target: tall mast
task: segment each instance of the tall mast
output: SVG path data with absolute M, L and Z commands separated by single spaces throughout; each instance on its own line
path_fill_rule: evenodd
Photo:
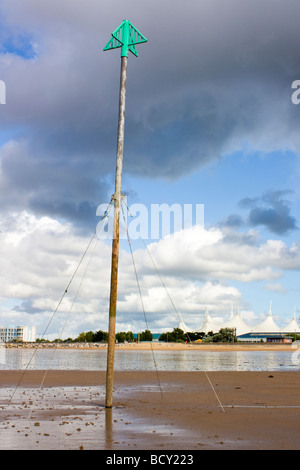
M 106 399 L 105 404 L 106 408 L 111 408 L 113 401 L 113 386 L 114 364 L 115 342 L 115 334 L 117 303 L 118 270 L 119 250 L 119 226 L 121 202 L 121 189 L 124 141 L 125 117 L 126 85 L 127 73 L 127 61 L 129 51 L 136 56 L 138 56 L 135 44 L 146 42 L 147 40 L 128 20 L 124 20 L 118 28 L 112 33 L 112 37 L 103 50 L 105 51 L 117 48 L 121 48 L 121 65 L 120 84 L 119 105 L 118 128 L 117 154 L 115 184 L 115 192 L 112 198 L 114 202 L 114 215 L 113 230 L 112 253 L 111 271 L 110 292 L 109 315 L 108 347 L 107 356 L 106 385 Z

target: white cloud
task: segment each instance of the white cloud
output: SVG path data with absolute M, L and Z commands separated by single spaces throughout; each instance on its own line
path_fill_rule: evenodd
M 159 267 L 163 272 L 172 273 L 176 276 L 191 276 L 201 279 L 211 278 L 221 280 L 237 280 L 245 282 L 275 279 L 282 276 L 281 268 L 288 269 L 300 269 L 300 252 L 299 247 L 294 245 L 290 248 L 283 242 L 279 240 L 270 240 L 260 245 L 242 244 L 240 237 L 235 241 L 230 241 L 220 229 L 215 228 L 207 229 L 200 227 L 194 227 L 186 231 L 182 240 L 178 237 L 169 237 L 151 245 L 149 249 L 154 258 L 159 260 Z
M 206 305 L 220 318 L 229 314 L 232 304 L 240 304 L 241 310 L 249 310 L 247 300 L 242 298 L 241 291 L 230 282 L 238 279 L 247 282 L 265 280 L 265 288 L 278 291 L 280 285 L 273 282 L 277 278 L 284 275 L 284 269 L 300 269 L 300 249 L 296 250 L 296 245 L 290 248 L 280 241 L 271 240 L 258 246 L 229 242 L 220 229 L 212 228 L 207 230 L 201 227 L 194 227 L 185 231 L 184 237 L 169 237 L 147 246 L 164 282 L 163 286 L 145 249 L 135 250 L 134 255 L 147 321 L 153 330 L 176 327 L 178 320 L 177 313 L 182 314 L 186 323 L 192 327 L 199 325 Z M 9 216 L 7 226 L 1 220 L 0 253 L 2 264 L 0 290 L 2 305 L 0 312 L 0 325 L 15 322 L 36 325 L 41 336 L 58 304 L 89 242 L 88 238 L 72 234 L 71 226 L 47 217 L 38 218 L 25 212 Z M 74 337 L 81 331 L 102 329 L 107 331 L 109 287 L 111 258 L 111 246 L 95 239 L 78 272 L 52 322 L 48 333 L 57 337 L 64 323 L 68 318 L 65 335 Z M 122 249 L 120 254 L 117 328 L 123 329 L 130 324 L 133 330 L 145 329 L 145 322 L 130 253 Z
M 266 283 L 264 287 L 264 289 L 268 290 L 272 292 L 276 292 L 280 293 L 285 294 L 288 292 L 280 283 Z

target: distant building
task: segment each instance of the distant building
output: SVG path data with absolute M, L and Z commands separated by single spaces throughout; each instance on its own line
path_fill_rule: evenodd
M 232 310 L 230 319 L 221 323 L 214 320 L 208 312 L 207 306 L 202 323 L 195 331 L 184 324 L 181 318 L 178 324 L 178 328 L 181 328 L 185 333 L 190 332 L 198 333 L 202 332 L 206 333 L 211 332 L 217 333 L 222 328 L 230 328 L 235 330 L 236 337 L 239 341 L 256 342 L 289 342 L 292 340 L 287 335 L 295 334 L 300 335 L 300 327 L 297 322 L 296 317 L 296 310 L 295 308 L 293 318 L 289 321 L 287 325 L 281 328 L 274 321 L 271 308 L 272 304 L 270 301 L 270 309 L 264 320 L 256 326 L 247 325 L 243 320 L 238 311 L 234 316 Z
M 275 332 L 263 332 L 265 333 L 260 332 L 254 333 L 256 332 L 252 332 L 238 336 L 238 341 L 256 343 L 260 342 L 275 343 L 292 343 L 292 338 L 286 334 L 283 334 Z
M 34 326 L 11 326 L 7 327 L 0 327 L 0 342 L 7 342 L 15 340 L 26 342 L 35 342 L 36 340 L 36 327 Z
M 159 337 L 161 336 L 161 333 L 152 333 L 152 341 L 159 341 Z M 134 340 L 138 341 L 139 343 L 140 339 L 140 333 L 133 333 Z

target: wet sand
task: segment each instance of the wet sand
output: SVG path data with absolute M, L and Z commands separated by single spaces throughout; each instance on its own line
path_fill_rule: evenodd
M 233 449 L 266 450 L 295 450 L 300 448 L 300 400 L 299 396 L 300 376 L 299 372 L 137 372 L 115 372 L 114 405 L 111 410 L 105 410 L 105 372 L 101 371 L 14 371 L 2 370 L 0 374 L 0 449 L 43 449 L 146 450 L 194 450 L 198 449 L 217 450 Z

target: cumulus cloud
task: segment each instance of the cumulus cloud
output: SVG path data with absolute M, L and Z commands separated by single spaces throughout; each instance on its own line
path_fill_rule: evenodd
M 241 240 L 229 240 L 220 228 L 206 229 L 196 226 L 178 234 L 148 245 L 150 256 L 145 248 L 135 249 L 134 256 L 145 312 L 143 311 L 130 253 L 122 248 L 120 255 L 120 266 L 117 328 L 137 331 L 146 328 L 144 313 L 152 331 L 175 327 L 178 321 L 177 313 L 183 314 L 187 324 L 196 328 L 201 322 L 206 304 L 219 318 L 227 316 L 233 303 L 252 312 L 239 289 L 232 284 L 236 280 L 245 283 L 263 280 L 266 289 L 279 291 L 279 280 L 287 270 L 300 269 L 300 250 L 298 245 L 289 246 L 277 240 L 269 240 L 265 243 L 249 245 Z M 10 318 L 16 321 L 22 318 L 22 323 L 38 325 L 38 335 L 42 335 L 74 273 L 75 277 L 56 314 L 47 333 L 57 337 L 66 321 L 65 336 L 75 337 L 81 331 L 108 329 L 108 306 L 111 254 L 110 246 L 99 239 L 94 239 L 77 273 L 77 266 L 90 240 L 72 232 L 70 224 L 62 224 L 49 217 L 38 218 L 24 212 L 15 219 L 1 221 L 0 248 L 2 262 L 0 296 L 2 300 L 0 323 L 5 323 L 10 304 Z M 160 273 L 158 277 L 152 259 Z
M 229 238 L 219 229 L 215 228 L 207 229 L 195 226 L 183 235 L 183 240 L 178 237 L 170 237 L 150 246 L 155 258 L 159 260 L 160 269 L 166 273 L 185 277 L 194 276 L 200 280 L 204 278 L 240 280 L 246 282 L 275 279 L 281 276 L 280 269 L 299 269 L 300 265 L 299 248 L 293 244 L 290 249 L 284 242 L 277 240 L 269 240 L 264 243 L 258 244 L 241 243 L 242 238 Z

